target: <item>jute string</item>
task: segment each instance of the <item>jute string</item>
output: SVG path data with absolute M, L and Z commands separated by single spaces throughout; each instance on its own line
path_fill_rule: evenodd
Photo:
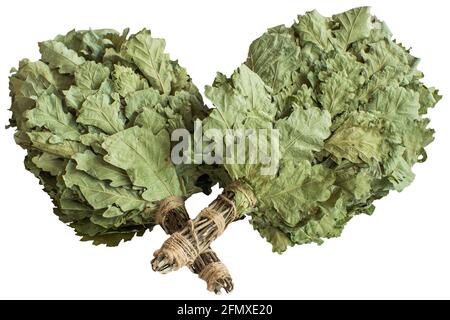
M 226 223 L 225 219 L 220 213 L 215 210 L 211 208 L 205 208 L 200 212 L 200 216 L 205 218 L 211 221 L 216 225 L 217 231 L 217 236 L 221 235 L 224 231 L 226 227 Z
M 214 262 L 206 265 L 203 270 L 199 273 L 199 277 L 204 280 L 207 284 L 207 289 L 211 291 L 214 291 L 217 286 L 217 281 L 224 278 L 229 277 L 229 272 L 224 264 L 220 262 Z
M 179 267 L 193 264 L 199 253 L 212 241 L 222 234 L 229 223 L 237 219 L 239 214 L 234 201 L 225 196 L 225 192 L 214 203 L 202 211 L 198 217 L 193 221 L 189 220 L 186 226 L 182 231 L 175 233 L 165 241 L 161 249 L 155 252 L 155 257 L 162 255 L 174 262 L 175 266 Z M 238 183 L 235 183 L 226 188 L 234 193 L 239 192 L 245 196 L 249 203 L 252 208 L 256 203 L 256 199 L 252 192 Z M 158 214 L 158 219 L 164 219 L 164 215 L 172 208 L 177 207 L 180 202 L 176 199 L 169 199 L 161 204 Z M 207 227 L 202 227 L 202 236 L 200 244 L 198 231 L 195 227 L 202 219 L 206 219 L 206 222 L 202 221 L 200 224 Z M 217 270 L 221 272 L 227 270 L 215 264 L 213 271 Z M 206 277 L 214 277 L 206 271 L 202 271 Z M 210 225 L 214 225 L 215 229 L 209 229 Z M 210 267 L 206 269 L 211 271 Z
M 164 243 L 161 248 L 155 252 L 155 256 L 156 255 L 162 252 L 169 258 L 175 262 L 177 266 L 183 266 L 192 264 L 200 252 L 199 243 L 196 232 L 195 232 L 193 223 L 190 219 L 187 224 L 190 229 L 193 241 L 192 242 L 189 240 L 179 232 L 173 233 Z
M 182 198 L 175 196 L 171 196 L 161 201 L 159 205 L 159 208 L 155 214 L 155 222 L 160 225 L 165 229 L 166 217 L 168 213 L 180 207 L 184 206 L 184 202 Z
M 235 191 L 234 190 L 238 191 L 243 194 L 249 203 L 250 206 L 253 207 L 256 205 L 257 200 L 255 196 L 251 191 L 244 187 L 239 183 L 238 182 L 234 182 L 227 188 L 231 191 Z

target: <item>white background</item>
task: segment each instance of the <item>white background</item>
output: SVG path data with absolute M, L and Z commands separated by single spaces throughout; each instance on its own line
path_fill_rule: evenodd
M 21 58 L 39 59 L 37 43 L 74 28 L 130 28 L 134 33 L 144 27 L 150 28 L 154 35 L 166 38 L 168 52 L 185 66 L 199 88 L 211 83 L 217 70 L 229 74 L 245 59 L 249 44 L 269 27 L 284 23 L 291 24 L 297 14 L 316 8 L 324 15 L 331 15 L 359 5 L 371 5 L 373 13 L 387 22 L 395 37 L 412 49 L 412 54 L 422 58 L 420 68 L 426 74 L 425 83 L 441 89 L 444 98 L 430 114 L 436 133 L 435 143 L 428 147 L 429 161 L 413 168 L 417 176 L 413 184 L 400 194 L 394 193 L 376 203 L 377 209 L 374 215 L 356 217 L 350 222 L 340 238 L 326 241 L 323 246 L 308 245 L 291 248 L 284 255 L 273 254 L 269 245 L 244 221 L 233 224 L 213 246 L 234 276 L 235 291 L 219 298 L 313 299 L 321 298 L 450 298 L 450 262 L 449 157 L 450 111 L 448 104 L 450 97 L 450 52 L 448 19 L 449 1 L 304 1 L 167 1 L 83 1 L 0 1 L 0 147 L 0 298 L 44 298 L 204 299 L 217 297 L 205 290 L 205 284 L 185 269 L 168 275 L 156 274 L 151 270 L 149 260 L 166 237 L 160 229 L 115 248 L 96 247 L 79 241 L 71 229 L 61 223 L 52 213 L 52 204 L 35 179 L 23 166 L 24 151 L 13 142 L 13 130 L 2 129 L 9 117 L 8 74 Z M 196 195 L 187 203 L 192 216 L 215 197 Z

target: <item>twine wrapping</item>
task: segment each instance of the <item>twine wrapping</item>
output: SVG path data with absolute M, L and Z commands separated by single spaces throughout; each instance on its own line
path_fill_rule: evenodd
M 190 240 L 185 236 L 178 232 L 173 233 L 163 244 L 161 248 L 154 253 L 154 256 L 159 256 L 157 255 L 163 254 L 175 263 L 176 269 L 177 269 L 183 266 L 190 265 L 195 261 L 200 252 L 199 243 L 192 221 L 189 221 L 187 225 L 190 229 L 190 235 L 193 241 Z
M 220 262 L 214 262 L 206 265 L 203 270 L 199 274 L 199 278 L 203 279 L 207 284 L 207 290 L 215 292 L 217 287 L 221 285 L 217 282 L 229 277 L 229 272 L 225 265 Z
M 240 183 L 236 181 L 235 182 L 231 184 L 228 188 L 230 191 L 237 191 L 244 195 L 248 202 L 250 207 L 254 207 L 256 205 L 257 201 L 257 200 L 253 192 L 247 188 L 245 187 Z
M 222 194 L 221 194 L 217 197 L 219 198 L 226 202 L 230 208 L 230 209 L 232 213 L 230 216 L 234 217 L 233 218 L 232 222 L 233 221 L 235 217 L 237 213 L 237 209 L 235 203 L 224 195 Z
M 182 198 L 175 196 L 170 196 L 160 202 L 159 207 L 156 213 L 155 214 L 155 222 L 160 225 L 165 231 L 166 229 L 166 218 L 168 213 L 180 207 L 184 207 L 184 202 Z
M 205 208 L 200 212 L 200 216 L 205 218 L 211 221 L 216 225 L 217 229 L 217 236 L 221 235 L 224 231 L 226 227 L 226 222 L 223 216 L 215 210 L 211 208 Z
M 209 248 L 200 255 L 199 240 L 194 230 L 194 224 L 190 220 L 185 208 L 183 200 L 179 197 L 172 196 L 160 202 L 158 209 L 154 215 L 155 223 L 159 224 L 166 233 L 174 235 L 166 241 L 161 249 L 155 252 L 155 254 L 164 254 L 171 259 L 178 268 L 184 265 L 188 265 L 192 271 L 198 274 L 200 278 L 207 282 L 207 286 L 208 290 L 218 293 L 223 289 L 229 293 L 233 288 L 233 285 L 231 277 L 225 267 L 220 261 L 216 254 Z M 224 230 L 226 226 L 224 220 L 219 217 L 214 218 L 214 214 L 211 212 L 204 213 L 205 217 L 214 222 L 218 230 Z M 187 225 L 187 233 L 183 233 L 177 232 Z M 202 258 L 203 253 L 207 252 L 207 257 Z M 209 267 L 210 264 L 216 264 L 216 267 Z M 191 244 L 194 239 L 195 245 Z
M 235 183 L 230 186 L 193 220 L 189 220 L 186 226 L 180 231 L 168 239 L 159 250 L 155 252 L 152 266 L 154 271 L 169 272 L 178 269 L 183 266 L 192 266 L 195 260 L 200 253 L 209 248 L 211 242 L 215 240 L 219 235 L 223 233 L 228 224 L 239 218 L 240 213 L 235 203 L 235 197 L 238 192 L 244 195 L 248 202 L 244 207 L 256 205 L 256 198 L 252 192 L 244 186 Z M 214 263 L 215 267 L 208 267 L 207 270 L 198 270 L 199 274 L 202 273 L 204 278 L 218 279 L 228 273 L 228 271 Z M 215 275 L 210 275 L 213 271 L 220 273 Z

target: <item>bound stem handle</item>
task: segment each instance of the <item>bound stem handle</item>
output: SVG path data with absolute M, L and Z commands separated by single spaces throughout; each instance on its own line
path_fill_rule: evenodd
M 241 216 L 247 210 L 254 207 L 256 202 L 252 194 L 238 184 L 234 184 L 230 186 L 220 195 L 192 221 L 188 221 L 187 225 L 181 230 L 175 233 L 164 242 L 161 248 L 154 253 L 154 258 L 152 262 L 153 270 L 164 273 L 174 271 L 184 266 L 192 266 L 199 255 L 203 252 L 207 251 L 213 241 L 224 232 L 227 226 Z M 239 205 L 236 205 L 237 198 L 246 198 L 246 201 L 238 201 Z
M 224 290 L 228 293 L 233 290 L 233 283 L 231 275 L 224 264 L 220 260 L 215 252 L 208 247 L 198 255 L 190 266 L 190 270 L 197 275 L 207 283 L 207 289 L 216 293 L 217 294 Z M 190 219 L 188 215 L 183 200 L 175 197 L 170 197 L 162 202 L 156 216 L 156 221 L 163 229 L 169 235 L 173 234 L 183 229 L 190 221 Z

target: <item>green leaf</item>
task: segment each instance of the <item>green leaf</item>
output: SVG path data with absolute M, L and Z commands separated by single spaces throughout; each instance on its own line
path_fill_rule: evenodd
M 146 205 L 146 201 L 140 197 L 138 193 L 135 191 L 123 188 L 116 188 L 108 186 L 106 182 L 94 178 L 82 171 L 76 169 L 74 162 L 70 162 L 67 166 L 65 175 L 63 177 L 65 183 L 68 188 L 78 187 L 83 196 L 89 204 L 91 206 L 95 209 L 107 208 L 112 205 L 116 205 L 125 211 L 134 210 L 132 209 L 143 210 Z
M 365 50 L 360 52 L 369 73 L 366 77 L 369 77 L 377 72 L 382 71 L 391 66 L 397 77 L 404 78 L 406 74 L 416 62 L 417 59 L 410 55 L 409 52 L 393 42 L 388 40 L 384 40 L 370 44 Z
M 152 134 L 152 129 L 133 127 L 106 138 L 103 147 L 108 153 L 104 158 L 109 163 L 126 171 L 135 186 L 145 187 L 147 190 L 142 194 L 143 198 L 149 201 L 157 201 L 173 195 L 182 195 L 181 186 L 176 173 L 175 167 L 170 161 L 170 140 L 167 132 L 163 130 L 156 135 Z
M 106 135 L 102 133 L 88 133 L 80 136 L 80 140 L 83 145 L 90 147 L 96 153 L 102 155 L 103 155 L 107 152 L 101 146 L 105 139 Z
M 44 171 L 49 172 L 51 175 L 56 176 L 60 175 L 63 172 L 65 168 L 66 164 L 65 160 L 55 155 L 48 153 L 45 152 L 32 158 L 32 161 L 36 166 Z
M 131 184 L 131 182 L 126 172 L 104 161 L 102 156 L 96 154 L 89 150 L 87 150 L 83 153 L 76 154 L 73 158 L 77 164 L 76 168 L 85 172 L 89 174 L 93 177 L 102 180 L 110 181 L 110 185 L 113 187 L 127 186 Z
M 147 88 L 149 89 L 140 90 L 129 94 L 125 99 L 126 104 L 125 109 L 125 115 L 128 119 L 132 119 L 133 115 L 137 112 L 141 112 L 143 108 L 147 107 L 150 108 L 154 108 L 157 103 L 162 103 L 164 100 L 160 95 L 158 91 L 152 88 Z
M 347 50 L 348 46 L 354 42 L 362 39 L 368 37 L 371 29 L 371 24 L 370 20 L 371 18 L 370 11 L 370 7 L 359 7 L 347 11 L 333 16 L 333 20 L 338 23 L 338 28 L 332 31 L 335 37 L 335 46 L 339 49 L 344 51 Z
M 49 94 L 55 92 L 55 87 L 42 77 L 38 75 L 30 75 L 24 80 L 14 76 L 10 80 L 10 84 L 11 90 L 16 94 L 15 99 L 16 101 L 22 98 L 26 98 L 34 100 L 39 96 L 46 93 Z
M 171 83 L 173 76 L 173 70 L 168 55 L 164 53 L 165 45 L 165 41 L 162 39 L 152 38 L 150 31 L 145 29 L 133 36 L 123 44 L 122 50 L 123 49 L 126 57 L 131 61 L 136 64 L 139 69 L 153 87 L 163 94 L 169 94 L 171 90 Z
M 65 100 L 66 105 L 71 108 L 76 109 L 80 109 L 81 106 L 87 98 L 88 97 L 96 93 L 96 90 L 86 89 L 79 88 L 78 86 L 72 86 L 68 89 L 70 90 L 62 91 L 64 92 Z
M 245 107 L 251 114 L 255 114 L 265 119 L 271 119 L 275 114 L 276 110 L 273 106 L 269 95 L 270 91 L 267 86 L 261 78 L 244 64 L 232 75 L 232 80 L 237 93 L 245 99 Z
M 415 175 L 412 171 L 411 166 L 402 158 L 400 158 L 395 169 L 392 173 L 390 177 L 388 179 L 393 185 L 395 190 L 399 192 L 403 190 L 405 188 L 410 184 L 411 184 L 415 177 Z
M 378 91 L 374 96 L 373 100 L 367 105 L 366 110 L 374 112 L 378 112 L 382 114 L 382 116 L 392 121 L 398 121 L 403 122 L 407 120 L 414 120 L 418 118 L 420 106 L 419 101 L 419 93 L 400 87 L 395 87 L 391 86 L 382 91 Z
M 103 212 L 102 216 L 105 218 L 114 218 L 125 215 L 124 214 L 124 212 L 120 210 L 120 208 L 114 206 L 110 206 Z
M 376 118 L 370 117 L 368 113 L 364 113 L 354 113 L 355 117 L 351 117 L 341 125 L 327 141 L 324 148 L 329 152 L 339 161 L 342 159 L 347 159 L 354 163 L 359 163 L 363 162 L 370 163 L 372 159 L 380 163 L 387 150 L 385 148 L 385 140 L 380 129 L 368 121 L 372 120 L 376 122 Z
M 114 247 L 119 245 L 122 241 L 125 242 L 132 240 L 136 236 L 142 236 L 146 230 L 151 230 L 154 225 L 137 226 L 133 229 L 128 228 L 112 230 L 106 230 L 98 226 L 98 230 L 93 228 L 92 229 L 97 233 L 91 236 L 86 233 L 91 230 L 91 227 L 96 225 L 89 222 L 85 224 L 75 223 L 70 225 L 77 231 L 77 235 L 82 236 L 81 241 L 92 241 L 92 245 L 99 245 L 104 244 L 108 247 Z
M 237 96 L 233 94 L 229 94 L 228 92 L 234 90 L 226 86 L 217 87 L 213 86 L 211 87 L 206 87 L 205 91 L 205 95 L 209 98 L 216 108 L 211 111 L 211 113 L 204 123 L 205 130 L 212 129 L 219 129 L 224 130 L 233 128 L 235 125 L 243 122 L 245 118 L 244 111 L 246 111 L 240 108 L 244 105 L 243 97 Z
M 298 107 L 288 118 L 282 119 L 276 123 L 276 127 L 280 132 L 280 139 L 281 155 L 284 160 L 294 160 L 298 161 L 302 159 L 313 160 L 313 152 L 319 152 L 323 147 L 324 141 L 330 134 L 331 119 L 329 113 L 318 108 L 313 107 L 306 109 L 301 109 Z
M 208 119 L 204 123 L 205 130 L 212 129 L 226 130 L 235 127 L 242 127 L 242 123 L 246 121 L 249 128 L 256 129 L 249 124 L 256 124 L 264 128 L 267 127 L 266 123 L 274 117 L 276 111 L 270 99 L 269 89 L 259 76 L 251 70 L 246 65 L 242 65 L 239 69 L 235 71 L 230 79 L 225 79 L 222 74 L 218 74 L 212 87 L 206 87 L 205 91 L 206 95 L 213 103 L 217 107 L 211 113 Z
M 109 69 L 101 64 L 92 61 L 88 61 L 77 67 L 75 71 L 75 82 L 77 86 L 81 89 L 94 90 L 98 90 L 103 82 L 108 78 L 110 73 Z
M 328 26 L 329 22 L 328 19 L 322 16 L 315 10 L 308 12 L 304 15 L 298 17 L 298 23 L 294 24 L 293 28 L 297 33 L 303 42 L 308 42 L 312 43 L 320 48 L 320 49 L 328 51 L 331 47 L 331 34 L 330 30 Z
M 429 119 L 424 119 L 420 121 L 410 121 L 406 122 L 405 126 L 405 130 L 403 136 L 403 144 L 405 147 L 405 152 L 404 156 L 406 161 L 411 165 L 417 162 L 421 162 L 426 161 L 427 155 L 424 148 L 434 140 L 434 130 L 427 127 L 429 123 Z
M 119 214 L 120 210 L 119 208 L 115 209 L 114 210 L 112 206 L 105 210 L 107 216 L 108 215 L 112 215 L 116 214 L 116 216 L 111 217 L 107 217 L 96 215 L 90 216 L 90 220 L 93 224 L 98 225 L 108 230 L 119 228 L 126 223 L 126 217 L 123 217 L 125 216 Z
M 303 226 L 294 232 L 292 236 L 293 241 L 298 244 L 303 244 L 312 242 L 316 242 L 318 244 L 322 244 L 323 242 L 322 238 L 328 238 L 340 236 L 345 224 L 352 216 L 349 216 L 345 207 L 345 203 L 342 198 L 334 199 L 330 197 L 330 200 L 320 206 L 321 214 L 319 219 L 311 219 Z
M 41 95 L 37 100 L 35 108 L 26 112 L 26 116 L 28 119 L 29 126 L 45 127 L 53 133 L 65 139 L 72 140 L 79 140 L 79 132 L 77 128 L 76 123 L 71 114 L 64 111 L 61 99 L 52 94 L 50 95 Z
M 344 192 L 344 196 L 348 195 L 347 197 L 349 201 L 366 201 L 370 197 L 371 193 L 371 184 L 374 180 L 369 171 L 367 170 L 362 170 L 360 171 L 356 168 L 352 167 L 345 169 L 345 163 L 343 163 L 344 169 L 340 169 L 339 166 L 336 172 L 336 185 L 340 187 Z
M 433 108 L 442 98 L 442 96 L 440 95 L 438 90 L 434 88 L 429 88 L 425 86 L 422 84 L 420 84 L 417 89 L 419 91 L 420 97 L 419 101 L 421 106 L 419 112 L 421 114 L 425 114 L 429 108 Z
M 302 219 L 302 211 L 306 211 L 314 207 L 316 203 L 326 201 L 331 195 L 331 187 L 334 181 L 334 176 L 332 171 L 321 165 L 312 166 L 308 161 L 304 160 L 295 164 L 291 162 L 287 162 L 281 168 L 277 177 L 270 182 L 262 183 L 258 186 L 257 198 L 266 207 L 273 207 L 284 223 L 290 226 L 295 226 Z
M 270 86 L 274 92 L 277 92 L 291 83 L 294 71 L 299 64 L 300 54 L 300 49 L 297 45 L 294 38 L 290 36 L 282 34 L 274 34 L 266 33 L 252 43 L 250 47 L 246 64 L 249 68 L 259 75 L 266 85 Z
M 40 52 L 42 56 L 42 60 L 47 63 L 53 68 L 58 68 L 60 73 L 66 73 L 73 74 L 77 67 L 85 62 L 84 58 L 79 56 L 75 51 L 67 48 L 63 43 L 56 41 L 51 40 L 49 41 L 40 42 L 39 45 Z
M 144 108 L 142 112 L 137 116 L 134 123 L 138 126 L 151 129 L 154 134 L 156 134 L 165 128 L 166 124 L 166 119 L 155 111 L 149 108 Z
M 321 83 L 320 88 L 322 93 L 319 96 L 319 101 L 324 108 L 329 111 L 332 117 L 348 109 L 353 100 L 355 96 L 356 87 L 354 83 L 344 74 L 340 73 L 333 73 L 326 81 Z
M 272 244 L 272 248 L 273 252 L 281 253 L 285 251 L 290 246 L 292 246 L 292 242 L 287 235 L 278 229 L 271 226 L 261 227 L 260 227 L 255 224 L 253 225 L 257 228 L 261 235 L 263 237 L 270 243 Z
M 138 74 L 134 72 L 131 68 L 119 65 L 115 65 L 113 74 L 114 84 L 115 89 L 122 97 L 126 97 L 130 94 L 148 88 L 148 82 Z
M 23 81 L 23 84 L 32 83 L 34 84 L 32 86 L 35 90 L 38 85 L 42 85 L 41 90 L 43 91 L 51 86 L 58 88 L 64 89 L 68 87 L 72 83 L 72 79 L 69 76 L 60 74 L 56 70 L 52 70 L 45 62 L 39 61 L 32 62 L 27 59 L 23 59 L 20 63 L 19 69 L 16 74 L 12 76 L 12 79 L 19 79 Z M 37 96 L 40 91 L 34 90 Z M 18 90 L 13 90 L 17 93 L 18 93 Z M 30 89 L 31 85 L 28 89 Z
M 85 151 L 86 147 L 79 142 L 66 140 L 49 132 L 43 132 L 35 131 L 27 133 L 27 134 L 33 147 L 42 151 L 58 156 L 65 158 L 71 158 L 74 154 Z
M 85 125 L 95 126 L 108 134 L 113 134 L 124 129 L 124 122 L 119 115 L 120 111 L 120 102 L 116 100 L 112 100 L 108 95 L 101 92 L 88 97 L 80 109 L 80 113 L 77 119 L 77 122 Z

